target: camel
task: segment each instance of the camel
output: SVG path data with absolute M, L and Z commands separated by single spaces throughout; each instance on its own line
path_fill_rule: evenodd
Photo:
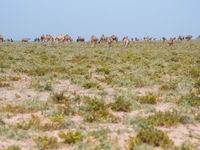
M 45 42 L 46 38 L 46 35 L 44 34 L 42 34 L 40 40 L 41 38 L 41 42 Z
M 105 38 L 104 33 L 100 38 L 100 42 L 105 42 L 106 40 L 106 36 Z
M 53 35 L 52 37 L 49 33 L 47 36 L 46 34 L 46 41 L 49 42 L 49 41 L 52 42 L 54 41 Z
M 55 41 L 60 42 L 64 42 L 64 36 L 60 34 L 55 37 Z
M 188 35 L 184 38 L 188 41 L 192 39 L 192 35 Z
M 8 38 L 7 41 L 8 42 L 13 42 L 13 39 L 12 38 Z
M 31 39 L 29 38 L 22 38 L 21 41 L 23 42 L 27 42 Z
M 170 40 L 168 40 L 168 42 L 169 46 L 173 46 L 173 44 L 174 38 L 170 38 Z
M 69 41 L 72 42 L 73 41 L 72 37 L 67 34 L 67 35 L 64 36 L 64 41 L 68 41 L 67 42 Z
M 108 37 L 107 39 L 106 37 L 106 40 L 108 44 L 109 48 L 110 48 L 113 41 L 113 38 L 112 37 Z
M 35 37 L 34 42 L 40 42 L 40 38 L 36 38 Z
M 182 40 L 180 41 L 184 40 L 184 36 L 181 36 L 181 34 L 178 38 L 178 40 Z
M 149 36 L 146 36 L 146 41 L 149 41 Z
M 114 35 L 111 36 L 111 37 L 113 41 L 119 42 L 118 41 L 118 37 Z
M 167 40 L 166 37 L 162 37 L 162 40 L 165 41 Z
M 98 42 L 98 38 L 96 36 L 92 35 L 90 39 L 91 44 L 92 43 L 96 43 L 95 44 Z
M 200 35 L 196 38 L 199 39 L 200 39 Z
M 138 39 L 136 36 L 135 41 L 139 41 L 139 37 Z
M 78 37 L 76 41 L 79 42 L 84 42 L 85 40 L 85 39 L 79 36 Z
M 129 36 L 127 36 L 123 38 L 123 40 L 125 44 L 124 48 L 128 48 L 129 43 L 130 45 L 130 41 L 128 37 Z
M 53 42 L 54 41 L 53 37 L 49 34 L 42 34 L 40 40 L 42 42 L 49 42 L 49 41 Z
M 3 42 L 4 42 L 4 39 L 2 35 L 0 35 L 0 41 Z

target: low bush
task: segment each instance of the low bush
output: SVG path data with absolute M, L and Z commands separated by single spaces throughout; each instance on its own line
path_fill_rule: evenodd
M 156 104 L 159 100 L 160 102 L 160 100 L 157 95 L 151 92 L 146 93 L 144 96 L 138 96 L 136 97 L 136 101 L 137 101 L 142 104 Z
M 178 82 L 175 80 L 171 80 L 168 82 L 163 83 L 159 89 L 162 90 L 175 90 L 178 86 Z
M 168 112 L 157 112 L 153 115 L 150 115 L 144 118 L 143 121 L 144 122 L 148 122 L 148 124 L 151 124 L 157 126 L 169 126 L 167 127 L 177 125 L 180 123 L 185 123 L 185 119 L 182 115 L 181 117 L 177 112 L 172 112 L 166 111 Z
M 190 104 L 191 106 L 195 107 L 199 107 L 200 105 L 200 97 L 198 96 L 193 92 L 187 94 L 186 95 L 181 97 L 181 98 L 178 99 L 177 103 L 180 104 L 184 102 L 186 102 Z
M 53 136 L 51 137 L 44 136 L 42 137 L 38 136 L 40 137 L 37 137 L 33 138 L 33 140 L 36 144 L 38 148 L 42 150 L 47 149 L 51 149 L 59 147 L 58 146 L 58 142 L 57 138 Z
M 144 129 L 140 129 L 137 133 L 136 137 L 130 137 L 128 141 L 129 148 L 132 150 L 137 146 L 142 144 L 144 143 L 157 147 L 168 147 L 168 148 L 173 146 L 174 142 L 170 139 L 169 139 L 168 135 L 164 132 L 160 130 L 153 128 L 148 128 Z
M 115 98 L 115 102 L 108 104 L 108 105 L 111 109 L 115 111 L 119 111 L 130 112 L 132 108 L 132 105 L 130 101 L 128 101 L 124 100 L 123 96 L 116 96 Z
M 7 104 L 1 108 L 1 111 L 4 112 L 21 113 L 27 113 L 32 112 L 35 110 L 31 108 L 27 109 L 24 105 L 17 105 Z
M 87 89 L 94 88 L 101 89 L 101 85 L 95 82 L 89 81 L 85 81 L 87 82 L 84 82 L 82 86 Z
M 62 131 L 58 133 L 58 136 L 65 141 L 62 142 L 70 144 L 73 143 L 78 142 L 76 141 L 82 140 L 83 136 L 83 134 L 82 133 L 78 131 L 71 130 L 69 131 Z
M 200 121 L 200 112 L 195 116 L 195 120 Z
M 84 115 L 84 116 L 87 121 L 91 122 L 96 121 L 100 121 L 100 122 L 104 120 L 102 119 L 107 119 L 109 115 L 108 107 L 107 107 L 106 103 L 102 100 L 99 99 L 95 97 L 96 98 L 85 97 L 84 100 L 84 108 L 83 106 L 84 112 L 83 111 Z
M 6 150 L 21 150 L 21 148 L 19 146 L 15 145 L 10 145 L 12 146 L 8 146 Z

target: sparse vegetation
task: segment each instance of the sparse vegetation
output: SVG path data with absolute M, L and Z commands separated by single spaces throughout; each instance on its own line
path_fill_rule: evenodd
M 200 103 L 200 80 L 199 75 L 200 40 L 182 41 L 175 40 L 173 47 L 168 47 L 168 43 L 161 41 L 131 41 L 129 46 L 126 50 L 122 49 L 122 42 L 115 43 L 108 49 L 107 43 L 97 43 L 94 47 L 89 43 L 56 43 L 46 42 L 40 43 L 0 42 L 0 127 L 0 149 L 5 149 L 11 146 L 11 149 L 62 149 L 66 147 L 70 149 L 91 150 L 123 150 L 128 148 L 136 150 L 151 150 L 156 148 L 180 150 L 191 149 L 200 149 L 199 145 L 191 142 L 184 142 L 185 139 L 193 141 L 199 141 L 199 136 L 196 129 L 199 125 L 200 116 L 199 111 Z M 180 128 L 187 126 L 183 132 Z M 128 135 L 136 135 L 127 139 Z M 175 135 L 178 131 L 180 135 L 174 136 Z M 174 147 L 173 142 L 178 144 Z M 184 133 L 190 133 L 189 136 Z M 168 137 L 169 132 L 171 139 Z

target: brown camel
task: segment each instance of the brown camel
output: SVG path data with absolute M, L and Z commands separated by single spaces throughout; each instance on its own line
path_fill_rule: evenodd
M 118 41 L 118 37 L 114 35 L 111 36 L 111 37 L 113 41 L 119 42 Z
M 64 42 L 64 36 L 60 34 L 55 37 L 55 41 L 60 42 Z
M 40 42 L 40 38 L 36 38 L 35 37 L 34 42 Z
M 107 39 L 106 37 L 106 40 L 110 49 L 111 45 L 112 47 L 111 43 L 112 45 L 113 39 L 112 37 L 108 37 Z
M 179 35 L 178 40 L 182 40 L 180 41 L 184 40 L 184 36 Z
M 100 42 L 106 42 L 106 36 L 105 38 L 104 33 L 100 38 Z
M 149 41 L 149 36 L 146 36 L 146 41 Z
M 49 41 L 52 42 L 54 41 L 53 35 L 52 37 L 49 33 L 47 36 L 46 34 L 46 38 L 45 38 L 48 43 Z
M 42 34 L 40 40 L 42 42 L 50 42 L 48 41 L 53 42 L 54 41 L 53 36 L 52 36 L 49 34 Z
M 71 36 L 67 34 L 67 35 L 64 36 L 64 41 L 68 41 L 67 42 L 69 41 L 72 42 L 73 40 Z
M 91 44 L 92 43 L 96 43 L 95 44 L 98 42 L 98 38 L 96 36 L 92 35 L 90 39 Z
M 7 41 L 8 42 L 13 42 L 13 39 L 12 38 L 8 38 Z
M 166 37 L 162 37 L 162 40 L 165 41 L 167 40 Z
M 46 35 L 44 34 L 42 34 L 40 40 L 41 38 L 41 42 L 45 42 L 46 38 Z
M 78 37 L 76 41 L 79 42 L 84 42 L 85 40 L 83 37 L 79 36 Z
M 188 35 L 184 38 L 188 41 L 192 39 L 192 35 Z
M 127 36 L 123 38 L 123 40 L 125 44 L 124 48 L 128 48 L 129 43 L 130 45 L 130 41 L 128 37 L 129 36 Z
M 170 40 L 168 40 L 168 42 L 169 46 L 173 46 L 173 44 L 174 38 L 170 38 Z
M 21 41 L 23 42 L 27 42 L 31 39 L 29 38 L 22 38 Z
M 0 41 L 3 42 L 4 42 L 4 39 L 2 35 L 0 35 Z
M 139 41 L 139 37 L 138 39 L 136 36 L 135 41 Z
M 200 39 L 200 35 L 196 38 L 199 39 Z

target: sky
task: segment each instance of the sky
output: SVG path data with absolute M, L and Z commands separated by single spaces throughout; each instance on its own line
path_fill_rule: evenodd
M 4 36 L 4 38 L 12 38 L 15 40 L 19 40 L 22 38 L 32 38 L 39 37 L 43 34 L 51 34 L 55 36 L 58 34 L 68 34 L 76 39 L 78 35 L 84 37 L 88 40 L 93 34 L 99 37 L 103 34 L 109 36 L 114 34 L 122 38 L 125 36 L 133 37 L 133 38 L 137 37 L 141 38 L 148 35 L 150 36 L 159 38 L 163 36 L 170 37 L 174 37 L 180 35 L 185 35 L 190 34 L 196 37 L 200 34 L 200 0 L 0 0 L 0 34 Z

